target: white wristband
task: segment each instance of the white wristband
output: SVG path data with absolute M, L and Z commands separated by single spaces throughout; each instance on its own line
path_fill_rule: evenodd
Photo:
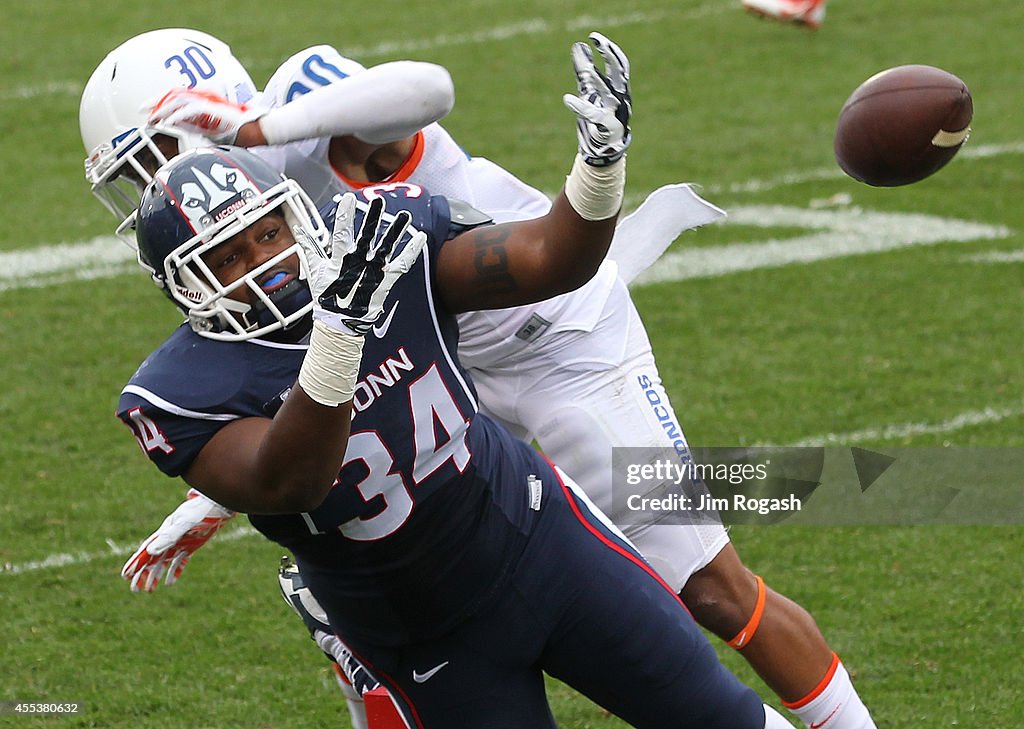
M 581 155 L 577 154 L 571 171 L 566 179 L 564 190 L 567 198 L 572 206 L 580 216 L 587 220 L 593 221 L 604 220 L 613 216 L 619 211 L 624 196 L 625 174 L 625 156 L 606 166 L 597 167 L 586 164 Z
M 359 371 L 364 337 L 338 331 L 315 319 L 309 345 L 298 376 L 298 383 L 310 398 L 323 405 L 335 407 L 352 399 Z

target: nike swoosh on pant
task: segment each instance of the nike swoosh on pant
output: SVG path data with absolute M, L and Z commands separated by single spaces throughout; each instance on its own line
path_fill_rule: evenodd
M 446 661 L 422 674 L 413 669 L 413 680 L 417 683 L 422 683 L 426 682 L 446 666 L 448 665 L 449 661 Z

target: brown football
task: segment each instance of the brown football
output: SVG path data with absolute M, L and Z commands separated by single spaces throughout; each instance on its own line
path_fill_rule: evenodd
M 943 167 L 957 152 L 969 135 L 973 112 L 972 97 L 965 83 L 953 74 L 929 65 L 905 65 L 888 69 L 871 77 L 854 90 L 840 111 L 834 141 L 835 157 L 840 167 L 851 177 L 872 186 L 899 186 L 922 180 Z

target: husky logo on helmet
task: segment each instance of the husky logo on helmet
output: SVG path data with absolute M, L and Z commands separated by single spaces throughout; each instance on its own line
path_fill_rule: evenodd
M 300 241 L 325 249 L 329 234 L 314 204 L 294 181 L 286 179 L 258 157 L 239 147 L 209 147 L 196 149 L 174 158 L 158 171 L 143 193 L 136 229 L 139 262 L 186 315 L 193 330 L 205 337 L 233 341 L 255 338 L 307 321 L 313 303 L 307 282 L 308 267 Z M 271 213 L 282 216 L 291 239 L 281 237 L 281 249 L 233 280 L 220 280 L 207 262 L 214 248 L 232 239 Z M 283 284 L 265 288 L 261 283 L 273 276 L 290 276 Z
M 207 227 L 242 208 L 257 195 L 258 191 L 253 183 L 244 177 L 240 178 L 238 169 L 220 164 L 212 164 L 208 172 L 198 168 L 194 170 L 196 181 L 181 184 L 181 207 L 184 214 L 188 217 L 195 227 Z

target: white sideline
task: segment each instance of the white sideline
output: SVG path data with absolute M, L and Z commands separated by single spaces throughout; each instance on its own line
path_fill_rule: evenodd
M 97 561 L 110 557 L 123 557 L 134 553 L 139 544 L 129 546 L 117 544 L 109 539 L 105 539 L 108 549 L 90 552 L 58 553 L 52 554 L 43 559 L 16 564 L 6 563 L 0 565 L 0 575 L 11 575 L 35 572 L 51 568 L 88 564 Z M 259 534 L 256 530 L 250 526 L 246 525 L 223 531 L 216 538 L 216 542 L 231 541 Z
M 981 410 L 964 412 L 938 423 L 920 422 L 905 423 L 841 433 L 829 433 L 801 439 L 787 445 L 791 447 L 820 447 L 832 445 L 848 445 L 860 442 L 870 442 L 899 440 L 918 435 L 950 433 L 971 426 L 998 422 L 1009 419 L 1024 416 L 1024 403 L 1002 407 L 988 407 Z M 16 564 L 6 563 L 0 566 L 0 576 L 32 573 L 52 568 L 83 565 L 113 557 L 123 557 L 134 552 L 136 545 L 130 546 L 118 545 L 107 539 L 108 549 L 90 552 L 60 553 L 50 555 L 43 559 Z M 235 540 L 259 534 L 251 526 L 240 526 L 217 536 L 215 541 Z

